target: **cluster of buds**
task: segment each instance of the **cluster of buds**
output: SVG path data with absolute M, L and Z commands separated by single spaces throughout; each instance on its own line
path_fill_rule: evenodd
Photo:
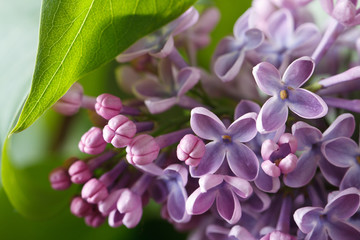
M 127 104 L 126 99 L 105 93 L 95 98 L 84 95 L 84 89 L 76 83 L 53 108 L 64 115 L 73 115 L 82 107 L 94 112 L 101 121 L 94 121 L 94 126 L 82 136 L 78 146 L 81 152 L 91 155 L 85 159 L 72 158 L 50 173 L 50 183 L 55 190 L 65 190 L 73 184 L 83 185 L 80 193 L 72 199 L 70 209 L 75 216 L 84 218 L 87 225 L 98 228 L 106 219 L 111 227 L 136 227 L 142 218 L 144 208 L 151 198 L 162 205 L 161 215 L 178 229 L 190 231 L 189 240 L 218 239 L 262 239 L 352 240 L 360 239 L 360 225 L 358 220 L 360 201 L 360 148 L 352 138 L 355 130 L 355 114 L 359 113 L 360 64 L 360 9 L 355 0 L 322 0 L 319 10 L 329 14 L 329 21 L 325 29 L 321 29 L 315 21 L 317 12 L 312 11 L 315 0 L 254 0 L 251 8 L 234 23 L 233 36 L 226 37 L 219 42 L 212 59 L 209 73 L 197 66 L 196 52 L 210 42 L 209 34 L 215 26 L 220 15 L 216 8 L 205 9 L 201 15 L 192 7 L 177 19 L 155 32 L 141 39 L 116 58 L 119 63 L 119 85 L 136 99 L 136 105 Z

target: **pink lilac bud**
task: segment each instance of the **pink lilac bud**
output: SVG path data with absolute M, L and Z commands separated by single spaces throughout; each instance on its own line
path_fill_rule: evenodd
M 122 108 L 122 104 L 121 99 L 113 95 L 105 93 L 98 96 L 96 100 L 95 109 L 98 114 L 104 118 L 108 120 L 115 116 L 119 114 Z
M 97 179 L 94 178 L 90 180 L 83 186 L 81 194 L 83 199 L 84 199 L 89 203 L 97 204 L 98 203 L 108 197 L 108 191 L 104 183 L 103 183 Z
M 283 174 L 287 174 L 293 171 L 295 168 L 297 164 L 298 159 L 297 156 L 291 153 L 286 156 L 286 157 L 282 159 L 278 165 L 278 166 Z
M 55 169 L 49 174 L 49 180 L 51 184 L 51 187 L 56 190 L 63 190 L 68 189 L 71 185 L 70 177 L 68 173 L 66 168 L 62 167 L 59 167 Z
M 268 139 L 264 141 L 261 148 L 261 155 L 263 159 L 264 160 L 268 160 L 270 159 L 270 155 L 275 151 L 279 149 L 279 146 L 273 141 L 269 139 Z
M 58 102 L 54 104 L 53 109 L 57 112 L 68 116 L 73 115 L 78 112 L 82 104 L 83 94 L 83 88 L 80 84 L 76 83 L 72 85 L 72 86 L 67 92 Z
M 262 162 L 261 166 L 264 172 L 268 175 L 272 177 L 279 177 L 281 174 L 281 169 L 275 164 L 269 160 L 265 160 L 267 161 Z
M 185 164 L 194 167 L 198 166 L 201 160 L 205 153 L 205 145 L 203 141 L 197 137 L 191 134 L 186 134 L 181 140 L 178 146 L 177 147 L 177 156 L 180 161 L 185 161 Z
M 291 152 L 294 153 L 296 152 L 298 144 L 296 138 L 292 134 L 288 133 L 285 133 L 281 135 L 278 141 L 278 144 L 284 144 L 288 143 L 291 149 Z
M 142 201 L 141 196 L 140 196 L 128 189 L 125 189 L 120 196 L 118 201 L 117 204 L 117 208 L 120 213 L 125 215 L 124 216 L 122 222 L 128 228 L 132 228 L 136 226 L 140 222 L 142 214 Z
M 78 197 L 73 198 L 70 205 L 70 210 L 72 214 L 80 218 L 88 215 L 91 214 L 92 209 L 92 205 L 87 202 L 83 199 L 81 197 L 77 196 Z
M 107 144 L 103 138 L 101 129 L 96 127 L 92 127 L 91 129 L 82 136 L 78 146 L 79 146 L 80 151 L 84 152 L 85 153 L 94 155 L 99 154 L 105 150 Z
M 156 159 L 159 153 L 160 149 L 160 147 L 152 136 L 144 134 L 145 135 L 139 135 L 134 138 L 127 147 L 126 150 L 127 154 L 126 157 L 127 161 L 131 164 L 145 165 L 150 163 Z
M 76 184 L 83 184 L 90 180 L 92 176 L 92 173 L 89 168 L 87 164 L 83 161 L 80 160 L 75 162 L 70 166 L 68 172 L 71 178 L 71 181 Z
M 99 211 L 95 210 L 92 213 L 86 216 L 85 217 L 85 223 L 89 226 L 96 228 L 100 226 L 104 223 L 105 219 L 105 217 L 103 217 Z
M 136 133 L 136 125 L 130 120 L 126 117 L 122 115 L 117 115 L 109 120 L 108 125 L 105 126 L 103 130 L 103 137 L 106 142 L 111 143 L 114 147 L 118 148 L 122 148 L 128 145 Z

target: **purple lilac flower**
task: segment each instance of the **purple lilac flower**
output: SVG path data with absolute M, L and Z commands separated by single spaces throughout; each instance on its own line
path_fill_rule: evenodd
M 274 66 L 269 63 L 263 62 L 254 67 L 253 72 L 254 77 L 259 88 L 265 93 L 272 96 L 271 98 L 266 101 L 260 111 L 257 121 L 257 128 L 259 132 L 264 133 L 274 131 L 278 129 L 284 125 L 288 116 L 288 107 L 295 113 L 301 117 L 309 119 L 313 119 L 320 118 L 326 115 L 328 108 L 325 102 L 320 97 L 313 93 L 300 87 L 310 78 L 314 70 L 314 63 L 312 59 L 308 57 L 303 57 L 292 62 L 286 70 L 282 78 L 280 77 L 280 73 Z
M 247 229 L 239 225 L 236 225 L 229 229 L 216 225 L 209 225 L 206 229 L 206 236 L 207 236 L 209 240 L 240 240 L 244 239 L 249 240 L 255 240 L 255 239 L 247 230 Z
M 355 122 L 354 117 L 350 114 L 342 114 L 337 118 L 323 134 L 316 128 L 304 122 L 297 122 L 292 127 L 292 133 L 296 138 L 298 142 L 298 150 L 303 151 L 298 161 L 296 169 L 291 173 L 285 176 L 284 177 L 284 182 L 287 186 L 294 187 L 300 187 L 306 185 L 314 177 L 317 165 L 319 165 L 321 171 L 326 180 L 335 186 L 339 185 L 345 171 L 345 169 L 336 167 L 329 163 L 324 157 L 321 150 L 322 146 L 328 141 L 340 137 L 349 137 L 353 134 L 355 127 Z
M 238 197 L 245 198 L 249 197 L 253 191 L 251 185 L 242 178 L 223 175 L 217 175 L 209 174 L 199 178 L 199 188 L 194 191 L 189 197 L 186 202 L 186 209 L 189 214 L 194 215 L 202 214 L 211 208 L 215 200 L 216 202 L 217 211 L 221 217 L 229 223 L 234 224 L 238 222 L 241 216 L 241 206 Z
M 277 67 L 283 66 L 280 69 L 285 67 L 295 58 L 303 56 L 309 56 L 316 47 L 320 39 L 320 32 L 315 24 L 308 22 L 300 25 L 296 27 L 292 13 L 286 9 L 280 9 L 272 14 L 268 19 L 267 32 L 267 38 L 259 47 L 254 50 L 262 60 L 270 63 Z
M 249 28 L 248 21 L 250 10 L 249 10 L 241 16 L 237 21 L 234 26 L 233 33 L 234 31 L 234 37 L 227 37 L 220 42 L 217 47 L 215 51 L 213 59 L 214 63 L 214 72 L 221 80 L 225 82 L 233 80 L 239 72 L 245 57 L 245 53 L 250 50 L 254 49 L 260 45 L 264 38 L 263 34 L 260 30 L 253 28 Z
M 174 48 L 174 41 L 173 37 L 187 29 L 197 22 L 199 14 L 195 8 L 191 7 L 183 14 L 177 19 L 162 28 L 147 36 L 141 39 L 134 44 L 124 52 L 117 57 L 118 62 L 127 62 L 132 60 L 140 56 L 147 54 L 157 57 L 162 58 L 168 56 Z
M 357 5 L 358 1 L 356 0 L 336 0 L 336 1 L 335 5 L 333 0 L 323 0 L 319 1 L 321 2 L 323 8 L 329 15 L 335 19 L 340 23 L 346 26 L 352 26 L 360 24 L 360 13 L 358 8 L 357 10 Z
M 328 161 L 332 164 L 338 167 L 343 168 L 347 168 L 346 172 L 340 183 L 340 191 L 347 188 L 352 187 L 360 188 L 360 149 L 358 145 L 352 139 L 345 137 L 339 137 L 325 142 L 322 146 L 322 152 Z
M 211 140 L 206 146 L 205 154 L 199 165 L 196 167 L 190 167 L 190 172 L 192 176 L 196 177 L 216 172 L 221 166 L 226 158 L 231 171 L 237 176 L 249 180 L 253 180 L 258 176 L 259 164 L 255 154 L 251 149 L 241 142 L 247 142 L 254 138 L 257 132 L 255 127 L 256 121 L 256 113 L 249 113 L 244 115 L 236 120 L 227 128 L 217 116 L 205 108 L 198 107 L 193 109 L 191 112 L 190 124 L 195 134 L 204 139 Z
M 174 221 L 178 223 L 182 223 L 190 221 L 190 216 L 186 211 L 185 207 L 186 201 L 188 197 L 185 187 L 187 183 L 188 179 L 188 172 L 186 168 L 178 164 L 173 164 L 164 169 L 163 173 L 157 179 L 154 184 L 153 189 L 153 196 L 156 201 L 161 203 L 166 201 L 167 212 L 170 218 Z
M 159 72 L 160 76 L 159 79 L 148 78 L 136 84 L 134 88 L 135 94 L 145 100 L 145 103 L 149 111 L 153 114 L 164 112 L 176 104 L 186 108 L 190 108 L 200 105 L 194 100 L 184 94 L 188 91 L 196 85 L 200 78 L 200 74 L 199 70 L 193 67 L 187 67 L 183 68 L 179 71 L 176 71 L 169 60 L 162 60 L 159 64 Z
M 250 140 L 247 144 L 250 148 L 256 155 L 260 165 L 264 161 L 261 155 L 261 148 L 262 144 L 265 140 L 270 139 L 277 142 L 280 136 L 280 135 L 284 133 L 284 128 L 280 128 L 279 130 L 267 134 L 263 134 L 257 133 L 254 139 Z M 268 192 L 277 192 L 280 187 L 280 181 L 278 177 L 272 177 L 266 174 L 265 173 L 262 168 L 259 168 L 259 173 L 257 177 L 254 181 L 257 187 L 263 191 Z M 247 113 L 251 112 L 260 113 L 260 106 L 252 101 L 246 100 L 242 100 L 236 107 L 234 117 L 235 120 Z
M 294 216 L 295 221 L 301 231 L 306 234 L 306 240 L 323 240 L 334 239 L 351 240 L 360 239 L 360 230 L 349 224 L 346 220 L 348 219 L 358 211 L 360 204 L 360 193 L 358 189 L 354 188 L 348 188 L 336 194 L 335 196 L 330 194 L 330 198 L 325 208 L 317 207 L 304 207 L 295 211 Z
M 54 103 L 53 109 L 57 112 L 68 116 L 76 114 L 80 108 L 82 104 L 83 96 L 83 87 L 78 83 L 74 83 L 71 87 L 63 97 L 55 104 Z

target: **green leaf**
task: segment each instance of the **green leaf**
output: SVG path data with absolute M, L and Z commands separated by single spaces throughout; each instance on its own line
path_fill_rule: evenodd
M 78 79 L 112 59 L 127 48 L 138 39 L 152 32 L 177 17 L 193 4 L 196 0 L 179 0 L 175 1 L 161 0 L 119 0 L 115 1 L 107 0 L 43 0 L 39 47 L 31 91 L 20 116 L 19 120 L 12 133 L 21 131 L 27 128 L 64 94 Z

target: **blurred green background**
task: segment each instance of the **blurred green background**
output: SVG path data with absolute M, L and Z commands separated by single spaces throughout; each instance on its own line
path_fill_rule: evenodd
M 0 239 L 4 240 L 21 239 L 130 239 L 185 239 L 187 235 L 176 232 L 170 224 L 160 218 L 159 214 L 160 208 L 152 201 L 145 211 L 143 220 L 137 228 L 129 230 L 124 227 L 113 229 L 105 225 L 97 229 L 93 229 L 86 226 L 82 220 L 71 215 L 69 209 L 70 199 L 74 192 L 80 190 L 73 188 L 64 192 L 56 192 L 51 189 L 47 179 L 49 171 L 60 164 L 63 160 L 72 155 L 81 155 L 77 149 L 77 143 L 82 135 L 91 125 L 85 110 L 72 118 L 65 118 L 49 110 L 43 117 L 27 130 L 12 137 L 6 156 L 12 163 L 13 170 L 9 176 L 13 184 L 12 194 L 7 196 L 0 183 Z M 23 103 L 30 88 L 32 75 L 35 63 L 37 47 L 41 0 L 0 0 L 0 110 L 0 145 L 2 146 L 9 131 Z M 212 44 L 200 52 L 200 64 L 207 69 L 212 54 L 219 40 L 224 36 L 231 33 L 234 22 L 251 4 L 250 0 L 237 1 L 231 0 L 199 1 L 202 5 L 216 4 L 222 14 L 221 21 L 212 34 Z M 86 94 L 95 96 L 105 92 L 120 94 L 116 84 L 115 69 L 119 65 L 115 62 L 111 62 L 80 80 L 84 87 Z M 62 128 L 64 124 L 71 124 L 71 135 L 62 135 Z M 57 146 L 57 142 L 59 138 L 65 139 L 66 145 Z M 34 219 L 35 214 L 42 216 L 42 220 Z M 22 215 L 14 208 L 12 204 L 23 213 L 26 217 Z

